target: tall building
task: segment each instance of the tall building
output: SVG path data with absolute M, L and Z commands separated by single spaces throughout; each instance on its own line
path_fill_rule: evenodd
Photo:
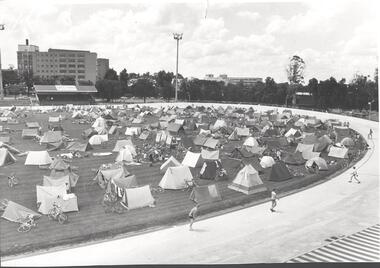
M 28 40 L 26 40 L 26 45 L 18 45 L 17 57 L 18 65 L 18 69 L 20 73 L 31 72 L 35 76 L 39 76 L 43 78 L 49 78 L 65 76 L 71 76 L 78 80 L 83 80 L 90 81 L 94 83 L 96 82 L 97 70 L 97 54 L 93 52 L 81 50 L 50 49 L 46 52 L 39 51 L 39 47 L 34 45 L 29 45 Z
M 259 82 L 263 82 L 262 78 L 250 77 L 229 77 L 225 74 L 222 74 L 217 77 L 216 77 L 212 74 L 206 74 L 205 79 L 204 77 L 205 80 L 223 82 L 226 84 L 224 85 L 231 84 L 237 85 L 241 83 L 245 86 L 250 86 L 254 85 Z
M 109 69 L 109 59 L 103 58 L 98 58 L 97 61 L 97 80 L 105 79 L 104 78 L 104 77 L 106 73 Z

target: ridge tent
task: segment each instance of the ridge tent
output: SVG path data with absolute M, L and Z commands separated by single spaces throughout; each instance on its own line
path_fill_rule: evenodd
M 285 163 L 281 161 L 277 161 L 272 167 L 270 172 L 269 179 L 271 181 L 284 181 L 292 178 L 292 176 Z
M 201 153 L 195 153 L 188 151 L 187 152 L 182 162 L 182 166 L 183 165 L 194 168 L 196 167 L 200 167 L 202 164 Z
M 267 168 L 272 167 L 275 163 L 274 159 L 270 156 L 263 156 L 260 162 L 260 164 L 262 167 L 263 168 Z
M 62 158 L 58 157 L 56 157 L 53 161 L 49 167 L 49 169 L 60 170 L 65 170 L 69 168 L 71 166 L 65 162 Z
M 253 147 L 258 146 L 259 146 L 258 142 L 257 141 L 254 137 L 248 137 L 243 144 L 243 146 Z
M 223 120 L 221 119 L 217 119 L 212 127 L 211 127 L 213 131 L 216 131 L 223 127 L 227 127 L 227 123 Z
M 112 180 L 122 178 L 129 175 L 130 174 L 124 167 L 119 164 L 113 164 L 113 165 L 106 169 L 99 169 L 94 179 L 94 180 L 98 182 L 99 186 L 104 189 L 105 189 L 108 183 Z
M 126 137 L 127 136 L 139 135 L 141 132 L 141 128 L 139 127 L 127 127 L 125 133 Z
M 25 218 L 30 214 L 34 216 L 32 217 L 38 217 L 42 216 L 38 213 L 34 211 L 19 204 L 9 200 L 5 209 L 4 212 L 1 217 L 5 219 L 10 221 L 19 223 L 21 218 Z
M 79 175 L 78 175 L 72 171 L 68 169 L 63 170 L 59 170 L 53 169 L 52 171 L 51 169 L 50 177 L 57 178 L 59 178 L 65 176 L 69 176 L 70 186 L 71 187 L 75 187 L 79 179 Z
M 149 207 L 153 206 L 155 201 L 151 193 L 150 187 L 149 185 L 145 185 L 145 186 L 134 188 L 129 188 L 125 189 L 125 193 L 123 198 L 123 202 L 127 204 L 128 209 L 135 209 L 149 206 Z
M 212 130 L 207 130 L 200 128 L 199 134 L 198 135 L 205 137 L 210 136 L 212 134 L 211 131 Z
M 296 152 L 294 153 L 290 153 L 286 154 L 286 156 L 282 159 L 286 164 L 295 165 L 301 165 L 305 163 L 306 161 L 303 157 L 302 153 L 300 152 Z
M 29 151 L 26 158 L 24 165 L 47 165 L 52 163 L 53 162 L 47 151 Z
M 222 167 L 220 161 L 206 161 L 208 162 L 204 162 L 202 167 L 200 171 L 200 178 L 203 179 L 216 179 L 217 175 L 217 170 Z
M 308 151 L 313 151 L 314 145 L 312 144 L 308 144 L 298 143 L 297 147 L 296 148 L 295 152 L 298 152 L 296 151 L 303 153 L 301 152 Z
M 114 189 L 114 191 L 119 197 L 123 197 L 124 195 L 125 190 L 129 188 L 133 188 L 138 187 L 137 181 L 135 175 L 128 175 L 130 176 L 115 178 L 110 181 L 111 185 L 113 185 Z
M 78 211 L 77 197 L 73 194 L 66 194 L 66 185 L 54 186 L 42 186 L 36 185 L 37 199 L 37 204 L 40 203 L 38 211 L 43 214 L 48 214 L 53 207 L 53 203 L 57 203 L 57 205 L 61 207 L 62 211 L 65 212 Z
M 11 164 L 15 162 L 16 160 L 16 158 L 11 154 L 7 148 L 0 148 L 0 166 L 3 166 Z
M 123 149 L 126 148 L 128 148 L 132 155 L 132 156 L 136 156 L 136 151 L 134 146 L 132 142 L 133 141 L 126 139 L 128 140 L 118 140 L 115 145 L 114 150 L 113 148 L 112 152 L 118 152 Z
M 335 126 L 334 128 L 334 132 L 336 136 L 336 142 L 341 142 L 342 139 L 346 137 L 349 137 L 350 135 L 350 129 L 347 127 L 341 127 Z
M 324 158 L 319 157 L 315 157 L 310 159 L 305 163 L 305 167 L 310 169 L 314 165 L 316 165 L 317 166 L 319 170 L 327 170 L 329 169 L 327 163 Z
M 175 119 L 174 124 L 178 124 L 183 126 L 185 124 L 185 120 L 183 119 Z
M 0 148 L 5 148 L 9 150 L 9 152 L 16 154 L 20 154 L 21 152 L 16 148 L 8 144 L 1 141 L 0 142 Z
M 210 151 L 208 150 L 204 150 L 202 147 L 201 151 L 201 155 L 202 159 L 207 160 L 219 160 L 219 150 Z
M 176 167 L 169 167 L 166 171 L 164 175 L 159 184 L 159 186 L 163 189 L 183 189 L 187 188 L 188 184 L 187 182 L 192 181 L 193 177 L 188 166 L 178 166 Z
M 92 149 L 91 145 L 87 142 L 86 143 L 74 142 L 69 142 L 66 148 L 66 150 L 73 151 L 85 152 Z
M 59 123 L 61 120 L 60 116 L 56 117 L 53 117 L 49 116 L 48 121 L 50 123 Z
M 108 135 L 106 134 L 104 135 L 94 135 L 90 138 L 88 142 L 89 142 L 90 145 L 99 145 L 103 143 L 104 142 L 108 141 Z
M 95 129 L 102 129 L 107 128 L 106 120 L 102 117 L 101 116 L 97 118 L 94 122 L 91 127 Z
M 93 128 L 89 128 L 85 130 L 82 132 L 83 139 L 84 138 L 88 138 L 92 137 L 92 136 L 97 134 L 97 130 L 96 132 Z
M 252 147 L 247 146 L 243 148 L 247 149 L 246 150 L 253 154 L 262 155 L 263 153 L 266 149 L 265 147 L 256 146 Z
M 26 125 L 28 129 L 32 129 L 34 128 L 39 129 L 40 127 L 39 123 L 37 122 L 26 122 Z
M 11 141 L 11 140 L 10 136 L 0 136 L 0 142 L 5 143 L 10 143 Z
M 139 139 L 144 140 L 145 140 L 149 137 L 150 133 L 150 132 L 145 130 L 140 134 Z
M 235 130 L 229 135 L 228 140 L 232 140 L 235 141 L 240 140 L 239 136 L 237 135 L 237 131 Z
M 248 148 L 243 147 L 241 148 L 234 148 L 230 155 L 233 158 L 239 158 L 237 159 L 245 158 L 249 158 L 254 156 L 255 155 L 251 152 L 246 149 Z
M 170 167 L 180 166 L 182 164 L 172 156 L 170 156 L 160 167 L 160 172 L 162 173 L 166 172 L 166 170 Z
M 62 141 L 62 132 L 60 131 L 49 131 L 45 132 L 40 140 L 40 143 L 54 143 Z
M 236 134 L 240 137 L 246 137 L 250 135 L 249 130 L 249 128 L 243 127 L 245 128 L 236 127 L 235 130 L 236 130 Z
M 260 192 L 267 191 L 267 189 L 263 183 L 257 171 L 250 165 L 246 165 L 244 168 L 239 171 L 235 178 L 229 186 L 227 187 L 233 190 L 241 192 L 248 195 Z
M 341 158 L 341 159 L 348 158 L 348 148 L 342 147 L 343 148 L 332 146 L 331 146 L 329 150 L 328 156 L 330 157 Z
M 284 136 L 288 138 L 288 137 L 293 136 L 296 138 L 301 137 L 301 132 L 299 130 L 292 128 L 290 129 L 286 132 Z
M 43 186 L 56 186 L 65 185 L 66 189 L 66 190 L 70 190 L 71 187 L 69 175 L 66 175 L 62 177 L 57 177 L 45 176 L 44 174 L 43 179 Z
M 203 146 L 208 148 L 215 149 L 218 144 L 219 144 L 219 140 L 212 138 L 208 138 L 203 145 Z
M 194 141 L 194 145 L 200 146 L 204 146 L 203 145 L 207 140 L 207 138 L 199 135 L 195 137 L 193 143 Z
M 195 187 L 193 189 L 190 195 L 189 199 L 197 203 L 198 204 L 206 204 L 219 201 L 222 200 L 221 196 L 216 185 L 214 184 L 210 184 L 212 185 L 206 185 Z
M 320 155 L 320 152 L 315 152 L 306 150 L 302 152 L 302 157 L 307 160 L 317 157 L 321 156 Z
M 117 162 L 123 162 L 121 161 L 128 162 L 133 162 L 133 157 L 131 151 L 127 148 L 123 148 L 125 149 L 120 150 L 115 160 Z
M 39 130 L 36 128 L 32 128 L 30 129 L 23 129 L 22 132 L 22 138 L 33 138 L 38 136 L 39 134 Z
M 170 123 L 169 125 L 168 123 L 167 130 L 171 135 L 175 135 L 182 134 L 184 133 L 184 129 L 182 124 Z

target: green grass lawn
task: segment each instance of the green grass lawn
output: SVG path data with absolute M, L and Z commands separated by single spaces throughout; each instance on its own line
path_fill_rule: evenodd
M 57 222 L 49 221 L 47 216 L 42 216 L 38 221 L 38 227 L 27 233 L 17 233 L 18 224 L 0 218 L 1 256 L 6 256 L 48 248 L 60 245 L 65 245 L 112 237 L 118 234 L 144 230 L 153 227 L 169 226 L 187 220 L 187 215 L 193 204 L 189 197 L 190 192 L 179 190 L 166 190 L 162 192 L 152 192 L 157 204 L 154 208 L 145 208 L 127 211 L 121 214 L 111 213 L 106 213 L 101 203 L 104 191 L 93 180 L 95 173 L 92 169 L 97 169 L 101 164 L 114 162 L 116 154 L 108 156 L 92 156 L 92 152 L 111 152 L 117 139 L 124 139 L 124 127 L 120 133 L 110 137 L 110 141 L 104 146 L 95 147 L 91 152 L 91 156 L 74 160 L 69 164 L 79 169 L 75 171 L 80 177 L 78 182 L 73 192 L 77 195 L 79 211 L 68 213 L 69 223 L 61 226 Z M 7 174 L 15 171 L 21 182 L 13 189 L 8 188 L 6 177 L 2 176 L 0 180 L 0 199 L 5 198 L 37 211 L 36 200 L 36 185 L 42 185 L 43 175 L 48 175 L 51 170 L 43 170 L 33 166 L 24 166 L 25 157 L 17 157 L 17 162 L 11 165 L 0 168 L 0 173 Z M 238 170 L 227 165 L 225 166 L 230 177 L 229 181 L 220 181 L 216 182 L 218 188 L 222 197 L 221 201 L 202 206 L 200 210 L 200 215 L 205 215 L 226 209 L 237 207 L 267 198 L 270 193 L 264 192 L 247 196 L 226 187 L 233 179 Z M 329 171 L 323 171 L 316 175 L 307 175 L 276 183 L 267 180 L 271 170 L 267 169 L 260 175 L 264 183 L 269 189 L 275 187 L 282 193 L 307 186 L 318 181 L 326 180 L 328 176 L 341 169 L 345 161 L 340 159 L 337 164 L 331 167 Z M 23 151 L 34 150 L 43 150 L 47 147 L 39 145 L 36 141 L 21 139 L 21 131 L 25 126 L 25 121 L 38 121 L 45 131 L 47 130 L 48 116 L 57 116 L 59 113 L 39 114 L 29 113 L 27 118 L 18 125 L 12 125 L 0 124 L 11 129 L 11 135 L 12 145 Z M 150 184 L 153 188 L 157 187 L 162 177 L 159 172 L 160 162 L 151 167 L 147 164 L 140 166 L 127 166 L 129 172 L 136 175 L 138 184 L 143 185 Z M 83 130 L 89 128 L 91 124 L 74 124 L 69 114 L 65 114 L 69 119 L 64 120 L 62 125 L 66 133 L 71 137 L 83 140 L 80 136 Z M 244 141 L 238 141 L 226 145 L 221 153 L 222 164 L 228 158 L 227 154 L 237 145 L 241 145 Z M 291 167 L 295 170 L 307 174 L 305 167 L 303 165 Z M 216 183 L 213 181 L 204 180 L 196 180 L 200 185 Z M 142 142 L 134 138 L 134 145 L 141 146 Z M 147 122 L 153 122 L 158 119 L 151 115 Z M 52 151 L 49 156 L 53 156 L 64 151 Z M 286 148 L 286 151 L 295 151 L 295 146 Z M 199 168 L 191 172 L 195 174 L 199 173 Z M 321 154 L 325 159 L 329 160 L 325 153 Z

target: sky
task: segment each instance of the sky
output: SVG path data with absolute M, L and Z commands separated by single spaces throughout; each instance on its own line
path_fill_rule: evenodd
M 6 28 L 0 32 L 0 43 L 2 67 L 7 69 L 11 64 L 17 68 L 17 44 L 24 44 L 27 37 L 30 44 L 39 46 L 41 52 L 53 48 L 88 50 L 97 53 L 99 58 L 110 58 L 110 66 L 118 72 L 125 68 L 130 72 L 140 73 L 149 72 L 153 73 L 162 70 L 175 72 L 176 60 L 176 42 L 173 38 L 173 32 L 184 33 L 179 45 L 179 72 L 186 77 L 203 78 L 206 74 L 255 77 L 272 77 L 278 82 L 286 81 L 286 66 L 291 56 L 300 55 L 306 63 L 305 81 L 314 77 L 320 80 L 327 79 L 332 76 L 339 80 L 343 78 L 350 80 L 356 72 L 373 77 L 374 71 L 378 65 L 379 7 L 376 0 L 344 1 L 333 0 L 327 1 L 283 1 L 211 0 L 179 1 L 93 0 L 41 1 L 0 0 L 0 24 L 4 23 Z

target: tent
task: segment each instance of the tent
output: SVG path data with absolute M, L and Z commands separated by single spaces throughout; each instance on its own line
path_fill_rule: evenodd
M 54 143 L 62 141 L 62 132 L 60 131 L 49 131 L 45 132 L 40 140 L 40 143 Z
M 293 177 L 292 176 L 287 167 L 285 163 L 281 161 L 277 161 L 272 167 L 270 172 L 269 179 L 271 181 L 284 181 L 289 179 Z
M 245 147 L 241 148 L 234 148 L 230 155 L 233 158 L 239 158 L 237 159 L 245 158 L 249 158 L 254 156 L 255 155 L 251 152 Z
M 300 152 L 297 152 L 293 153 L 289 153 L 285 155 L 286 156 L 281 159 L 287 164 L 294 165 L 301 165 L 305 163 L 306 161 L 303 157 L 302 153 Z
M 42 186 L 36 185 L 37 200 L 37 204 L 40 203 L 38 210 L 41 213 L 46 215 L 53 208 L 53 204 L 56 203 L 60 206 L 63 212 L 79 211 L 78 210 L 77 197 L 73 194 L 66 194 L 66 185 L 54 186 Z
M 219 150 L 216 150 L 212 151 L 206 150 L 202 148 L 201 153 L 201 155 L 202 159 L 207 160 L 218 160 L 219 158 Z
M 220 167 L 221 169 L 221 162 L 219 161 L 207 161 L 206 163 L 205 161 L 200 171 L 200 178 L 203 179 L 215 179 L 217 176 L 217 171 Z
M 5 143 L 10 143 L 11 141 L 11 140 L 10 136 L 0 136 L 0 142 Z
M 111 166 L 107 168 L 103 169 L 104 168 L 99 169 L 94 179 L 94 180 L 98 182 L 99 186 L 104 189 L 105 189 L 108 183 L 112 180 L 123 178 L 128 175 L 130 174 L 124 167 L 118 163 L 116 163 Z
M 40 127 L 39 123 L 37 122 L 26 122 L 26 124 L 27 128 L 32 129 L 34 128 L 39 129 Z
M 216 131 L 223 127 L 227 127 L 227 123 L 223 120 L 222 119 L 218 119 L 218 121 L 217 119 L 212 127 L 212 130 L 215 131 Z
M 203 145 L 203 146 L 208 148 L 215 149 L 216 147 L 219 143 L 220 142 L 216 139 L 212 138 L 208 138 Z
M 39 132 L 37 128 L 32 128 L 30 129 L 23 129 L 22 132 L 22 138 L 33 138 L 38 136 L 39 134 Z
M 125 149 L 120 150 L 115 160 L 117 162 L 122 162 L 120 161 L 129 162 L 133 162 L 133 157 L 131 151 L 127 148 L 123 148 Z
M 153 206 L 155 201 L 151 193 L 150 187 L 149 185 L 145 185 L 145 186 L 133 188 L 129 188 L 125 189 L 125 194 L 123 198 L 123 202 L 127 204 L 128 209 L 135 209 L 149 206 Z
M 356 146 L 355 145 L 355 143 L 352 138 L 348 137 L 346 137 L 342 139 L 340 143 L 346 147 L 348 148 Z
M 61 119 L 58 115 L 58 117 L 50 117 L 49 115 L 48 122 L 51 123 L 58 123 L 62 120 Z
M 235 130 L 229 135 L 228 140 L 234 140 L 235 141 L 240 140 L 239 136 L 237 134 L 237 130 Z
M 137 181 L 135 175 L 128 175 L 130 176 L 115 178 L 109 181 L 108 186 L 106 192 L 110 191 L 116 193 L 118 197 L 123 198 L 125 197 L 125 193 L 126 189 L 138 187 Z M 113 191 L 112 189 L 113 187 Z
M 228 188 L 241 192 L 248 195 L 248 194 L 252 194 L 264 191 L 267 191 L 267 189 L 263 183 L 257 171 L 250 165 L 246 165 L 243 169 L 240 170 L 233 181 L 229 186 L 228 184 Z
M 335 126 L 334 128 L 334 132 L 336 136 L 336 142 L 341 142 L 342 139 L 346 137 L 349 137 L 350 135 L 350 131 L 348 127 L 341 127 Z
M 301 152 L 308 151 L 313 151 L 314 145 L 312 144 L 307 144 L 299 143 L 296 148 L 295 152 L 298 152 L 296 151 L 303 153 Z
M 104 142 L 108 141 L 108 134 L 104 134 L 106 135 L 94 135 L 90 138 L 88 142 L 89 142 L 90 145 L 99 145 L 103 143 Z
M 141 128 L 139 127 L 127 127 L 125 133 L 126 137 L 127 136 L 139 135 L 141 132 Z
M 52 163 L 53 162 L 47 151 L 29 151 L 26 158 L 25 163 L 25 165 L 47 165 Z
M 188 166 L 178 166 L 176 167 L 169 167 L 166 171 L 164 175 L 159 184 L 159 186 L 163 189 L 182 189 L 187 188 L 187 182 L 192 181 L 193 177 Z
M 309 134 L 311 135 L 307 135 L 302 139 L 302 143 L 305 144 L 311 144 L 315 145 L 314 144 L 319 142 L 317 136 L 316 138 L 315 134 Z
M 35 217 L 39 217 L 42 216 L 38 213 L 19 204 L 9 200 L 5 209 L 4 212 L 1 217 L 10 221 L 19 223 L 20 222 L 19 218 L 20 219 L 26 218 L 27 215 L 31 214 Z
M 116 125 L 112 125 L 108 132 L 109 135 L 112 135 L 116 133 L 118 126 Z
M 204 144 L 207 140 L 207 138 L 199 135 L 195 137 L 194 142 L 193 140 L 194 145 L 203 146 Z
M 317 165 L 315 166 L 318 167 L 319 170 L 327 170 L 329 169 L 327 164 L 325 160 L 323 158 L 319 157 L 315 157 L 310 159 L 305 163 L 305 167 L 308 168 L 312 168 L 313 165 Z
M 49 167 L 49 169 L 60 170 L 65 170 L 69 168 L 71 166 L 65 162 L 62 158 L 58 157 L 56 157 L 53 161 Z
M 57 186 L 64 185 L 66 186 L 66 190 L 70 190 L 71 187 L 69 175 L 64 175 L 66 176 L 59 177 L 43 176 L 43 186 Z
M 237 136 L 242 137 L 246 137 L 250 135 L 249 130 L 249 128 L 245 128 L 247 127 L 243 128 L 237 127 L 235 128 Z
M 145 140 L 149 137 L 150 133 L 149 131 L 145 130 L 140 134 L 139 139 L 144 140 Z
M 343 158 L 348 158 L 348 148 L 342 147 L 343 148 L 332 146 L 331 146 L 329 150 L 329 152 L 328 156 L 331 157 L 345 159 Z
M 79 179 L 79 175 L 75 174 L 74 172 L 69 169 L 60 170 L 54 169 L 52 171 L 51 169 L 50 177 L 59 178 L 63 177 L 64 176 L 69 176 L 70 183 L 70 187 L 75 187 Z
M 98 117 L 92 125 L 91 127 L 95 129 L 95 130 L 98 129 L 102 129 L 107 128 L 106 120 L 102 117 L 100 117 L 102 116 Z
M 173 135 L 177 135 L 181 133 L 184 133 L 184 129 L 182 124 L 170 123 L 169 125 L 168 123 L 167 130 L 168 132 Z
M 248 137 L 243 144 L 243 146 L 253 147 L 255 146 L 259 146 L 258 142 L 257 141 L 254 137 Z
M 290 129 L 286 132 L 284 136 L 288 138 L 288 137 L 293 136 L 296 138 L 297 138 L 301 136 L 301 132 L 299 130 L 292 128 Z
M 3 166 L 14 163 L 16 160 L 16 158 L 11 154 L 7 148 L 0 148 L 0 166 Z
M 260 162 L 260 164 L 263 168 L 267 168 L 272 167 L 275 163 L 274 159 L 270 156 L 263 156 Z
M 92 149 L 91 145 L 87 142 L 86 143 L 74 142 L 69 142 L 66 148 L 66 150 L 73 151 L 85 152 Z
M 182 166 L 183 165 L 194 168 L 196 167 L 200 167 L 201 166 L 203 161 L 202 162 L 201 153 L 195 153 L 188 151 L 187 152 L 182 162 Z
M 302 152 L 302 157 L 307 160 L 311 159 L 312 158 L 318 157 L 320 156 L 320 152 L 315 152 L 306 150 Z
M 206 185 L 202 186 L 194 187 L 190 195 L 189 199 L 199 204 L 205 204 L 215 202 L 222 200 L 221 196 L 216 185 L 214 184 L 210 184 L 212 185 Z
M 182 164 L 172 156 L 171 156 L 161 165 L 160 170 L 161 173 L 167 172 L 165 171 L 170 167 L 180 166 Z
M 113 150 L 111 151 L 114 152 L 118 152 L 125 148 L 128 148 L 132 155 L 132 156 L 136 156 L 136 151 L 134 146 L 132 142 L 133 141 L 126 139 L 128 140 L 118 140 L 115 145 Z
M 242 147 L 244 148 L 249 152 L 253 154 L 262 155 L 263 153 L 266 149 L 265 147 L 255 146 L 254 147 L 244 146 L 246 147 Z

